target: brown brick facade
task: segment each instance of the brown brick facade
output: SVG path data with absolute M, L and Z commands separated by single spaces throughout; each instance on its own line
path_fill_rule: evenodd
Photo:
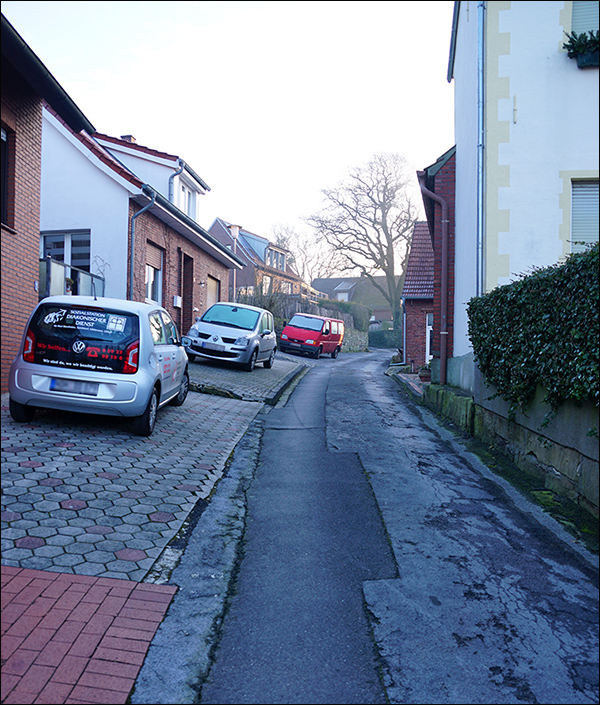
M 405 360 L 407 364 L 413 364 L 415 372 L 421 365 L 426 364 L 426 341 L 424 333 L 426 329 L 426 318 L 428 313 L 433 313 L 433 300 L 405 299 Z
M 135 221 L 134 283 L 133 299 L 144 302 L 146 291 L 145 277 L 146 269 L 146 246 L 148 242 L 162 250 L 163 283 L 161 303 L 173 317 L 181 333 L 185 335 L 196 315 L 200 315 L 207 309 L 208 276 L 220 282 L 221 301 L 226 298 L 229 270 L 198 247 L 150 213 L 144 212 Z M 174 296 L 182 296 L 182 308 L 175 308 L 174 303 Z M 129 220 L 140 208 L 131 202 L 130 207 Z M 198 313 L 193 312 L 194 307 L 199 309 Z
M 36 288 L 39 276 L 40 188 L 41 166 L 42 100 L 26 83 L 18 79 L 18 75 L 10 65 L 3 61 L 1 112 L 2 128 L 7 132 L 9 152 L 7 223 L 2 223 L 1 246 L 1 391 L 6 392 L 8 388 L 8 371 L 13 358 L 17 355 L 26 322 L 38 299 Z
M 453 357 L 454 313 L 454 298 L 455 228 L 455 178 L 456 158 L 454 153 L 438 171 L 434 178 L 434 186 L 430 189 L 448 203 L 448 266 L 447 289 L 448 293 L 447 304 L 447 358 Z M 438 358 L 440 354 L 441 287 L 442 251 L 442 229 L 441 216 L 442 210 L 439 204 L 433 203 L 435 210 L 434 223 L 434 297 L 433 308 L 434 312 L 433 355 Z

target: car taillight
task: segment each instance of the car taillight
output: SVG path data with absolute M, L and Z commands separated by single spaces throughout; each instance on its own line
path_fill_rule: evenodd
M 24 361 L 30 362 L 34 362 L 35 344 L 35 336 L 31 330 L 32 329 L 28 329 L 25 339 L 23 351 L 23 357 Z
M 127 347 L 125 353 L 125 357 L 123 369 L 123 373 L 130 374 L 136 373 L 138 369 L 139 349 L 139 340 L 136 340 Z

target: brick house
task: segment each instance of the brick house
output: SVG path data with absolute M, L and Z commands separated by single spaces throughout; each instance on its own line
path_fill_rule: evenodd
M 372 329 L 380 329 L 382 325 L 391 329 L 393 325 L 393 317 L 389 302 L 377 287 L 365 275 L 360 277 L 326 278 L 314 279 L 311 284 L 313 288 L 322 293 L 331 300 L 346 301 L 362 305 L 371 310 Z M 383 276 L 375 277 L 377 284 L 387 291 L 387 279 Z M 396 275 L 396 281 L 401 287 L 404 274 Z
M 266 296 L 274 292 L 289 295 L 299 295 L 309 288 L 293 270 L 289 262 L 290 251 L 271 242 L 266 238 L 241 227 L 217 217 L 209 229 L 209 233 L 229 250 L 234 251 L 244 264 L 243 271 L 235 273 L 235 285 L 233 270 L 230 276 L 229 289 L 230 300 L 234 300 L 234 288 L 237 293 L 250 296 L 261 295 Z
M 94 127 L 87 119 L 5 17 L 1 16 L 2 83 L 1 112 L 2 155 L 1 236 L 1 392 L 7 391 L 9 367 L 19 348 L 23 331 L 28 317 L 39 298 L 39 246 L 42 134 L 42 105 L 44 100 L 55 107 L 56 112 L 75 133 L 85 129 L 89 134 L 94 134 Z
M 241 268 L 242 262 L 198 224 L 199 201 L 209 187 L 181 158 L 139 145 L 131 135 L 118 138 L 100 134 L 76 133 L 47 105 L 43 112 L 43 138 L 41 235 L 40 256 L 54 258 L 103 278 L 105 296 L 158 302 L 168 310 L 182 332 L 187 332 L 197 312 L 203 312 L 209 305 L 226 297 L 230 268 Z
M 425 221 L 415 223 L 404 280 L 402 295 L 404 304 L 404 362 L 412 364 L 414 372 L 422 365 L 429 363 L 432 357 L 432 340 L 434 309 L 434 251 L 428 225 Z
M 434 272 L 433 301 L 433 330 L 430 354 L 435 359 L 439 360 L 440 380 L 442 384 L 446 383 L 447 360 L 453 356 L 454 311 L 455 299 L 454 293 L 455 231 L 454 220 L 456 148 L 452 147 L 432 165 L 417 173 L 420 185 L 429 230 L 432 235 Z

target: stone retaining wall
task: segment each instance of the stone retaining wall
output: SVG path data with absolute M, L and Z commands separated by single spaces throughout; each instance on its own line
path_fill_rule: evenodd
M 542 426 L 548 407 L 543 402 L 544 390 L 539 390 L 527 416 L 517 413 L 515 420 L 509 420 L 508 404 L 500 399 L 490 400 L 491 390 L 476 379 L 476 398 L 456 388 L 443 387 L 435 384 L 425 385 L 422 400 L 423 404 L 477 439 L 491 446 L 513 461 L 523 471 L 541 478 L 545 487 L 574 500 L 598 517 L 599 509 L 598 408 L 591 401 L 580 405 L 567 402 L 560 407 L 556 415 L 546 427 Z

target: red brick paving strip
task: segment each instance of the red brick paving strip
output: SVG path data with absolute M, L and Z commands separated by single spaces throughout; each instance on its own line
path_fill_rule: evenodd
M 177 589 L 173 586 L 158 586 L 117 579 L 66 574 L 1 566 L 1 593 L 2 603 L 1 626 L 1 704 L 35 705 L 60 703 L 73 704 L 125 704 L 132 689 L 152 639 L 162 620 Z

